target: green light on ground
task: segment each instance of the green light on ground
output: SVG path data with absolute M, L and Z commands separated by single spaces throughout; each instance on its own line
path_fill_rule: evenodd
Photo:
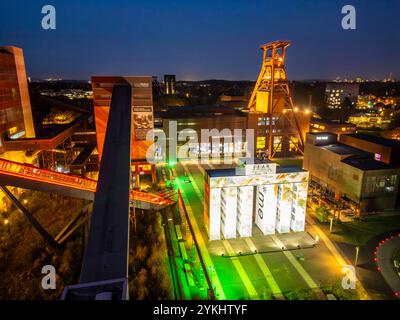
M 169 168 L 173 168 L 176 164 L 177 163 L 173 161 L 169 161 L 168 164 L 168 166 Z

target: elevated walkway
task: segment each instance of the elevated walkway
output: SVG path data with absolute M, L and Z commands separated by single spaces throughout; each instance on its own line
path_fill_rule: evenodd
M 89 200 L 94 200 L 95 193 L 97 188 L 97 181 L 63 173 L 55 172 L 50 170 L 38 168 L 32 165 L 19 163 L 3 159 L 0 159 L 0 184 L 22 188 L 57 193 L 67 196 Z M 131 190 L 131 201 L 141 207 L 147 205 L 156 205 L 156 209 L 161 208 L 173 203 L 174 201 L 158 195 L 135 190 Z

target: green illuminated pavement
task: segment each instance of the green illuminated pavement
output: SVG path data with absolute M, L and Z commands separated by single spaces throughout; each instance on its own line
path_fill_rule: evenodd
M 251 238 L 215 241 L 208 241 L 208 235 L 203 221 L 204 185 L 204 180 L 203 176 L 204 170 L 213 167 L 212 165 L 201 165 L 190 162 L 182 162 L 173 165 L 172 171 L 175 177 L 174 183 L 176 188 L 180 189 L 200 247 L 207 269 L 216 271 L 208 271 L 216 292 L 218 299 L 266 299 L 271 298 L 271 294 L 277 299 L 282 298 L 284 293 L 301 289 L 312 289 L 318 298 L 323 298 L 319 287 L 332 284 L 342 278 L 341 264 L 332 252 L 332 248 L 328 248 L 324 241 L 319 241 L 315 247 L 285 251 L 279 249 L 284 244 L 287 248 L 292 235 L 260 236 Z M 254 254 L 238 255 L 238 252 L 253 252 L 261 246 L 275 248 L 269 252 Z M 309 230 L 310 235 L 306 234 L 311 240 L 318 233 L 310 225 Z

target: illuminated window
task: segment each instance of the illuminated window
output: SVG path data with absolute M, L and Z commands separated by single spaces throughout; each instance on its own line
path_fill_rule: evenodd
M 289 147 L 289 151 L 297 151 L 298 149 L 298 138 L 296 137 L 292 137 L 290 138 Z
M 256 148 L 259 149 L 264 149 L 266 144 L 266 137 L 257 137 Z
M 15 126 L 10 128 L 9 129 L 9 134 L 11 135 L 17 132 L 17 127 Z
M 281 152 L 282 150 L 282 137 L 280 136 L 275 136 L 273 139 L 273 148 L 274 152 Z
M 143 171 L 151 171 L 151 165 L 143 165 L 142 168 Z
M 133 87 L 138 88 L 146 88 L 150 87 L 150 83 L 146 82 L 134 82 L 133 85 Z

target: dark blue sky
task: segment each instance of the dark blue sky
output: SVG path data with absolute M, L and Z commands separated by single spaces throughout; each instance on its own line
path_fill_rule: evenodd
M 292 46 L 288 49 L 287 70 L 290 79 L 332 79 L 337 76 L 348 77 L 385 78 L 391 71 L 395 77 L 400 78 L 400 0 L 366 0 L 362 1 L 310 0 L 204 0 L 200 1 L 182 0 L 81 0 L 9 0 L 0 2 L 0 45 L 15 45 L 23 48 L 28 74 L 34 77 L 61 77 L 65 79 L 88 79 L 94 74 L 150 75 L 177 74 L 178 79 L 194 80 L 207 79 L 227 79 L 238 80 L 257 79 L 261 60 L 260 44 L 276 39 L 293 40 Z M 46 4 L 54 4 L 57 10 L 57 30 L 50 31 L 41 29 L 41 7 Z M 355 5 L 357 12 L 357 29 L 345 31 L 341 27 L 341 7 L 346 4 Z

